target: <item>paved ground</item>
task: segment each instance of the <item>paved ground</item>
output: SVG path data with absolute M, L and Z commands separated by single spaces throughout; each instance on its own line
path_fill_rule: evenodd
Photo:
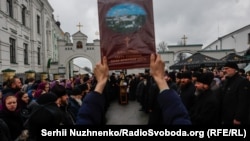
M 106 118 L 107 120 L 106 124 L 109 125 L 146 125 L 148 121 L 148 114 L 145 113 L 141 111 L 139 111 L 140 107 L 139 103 L 136 101 L 129 101 L 128 104 L 124 104 L 122 105 L 120 104 L 116 101 L 115 101 L 111 103 L 106 114 Z

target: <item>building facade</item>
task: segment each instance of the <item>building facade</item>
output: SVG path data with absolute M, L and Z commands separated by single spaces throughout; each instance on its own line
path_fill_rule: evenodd
M 10 69 L 15 70 L 16 74 L 23 74 L 24 72 L 32 70 L 38 73 L 47 71 L 47 62 L 50 58 L 55 61 L 58 61 L 58 55 L 56 48 L 57 40 L 60 36 L 58 30 L 61 30 L 57 26 L 53 16 L 53 9 L 47 0 L 0 0 L 0 70 Z
M 55 20 L 53 14 L 54 10 L 53 9 L 47 0 L 0 0 L 0 81 L 2 81 L 3 75 L 2 71 L 10 69 L 15 71 L 16 74 L 25 79 L 25 72 L 30 71 L 35 71 L 37 79 L 40 79 L 39 73 L 48 73 L 48 77 L 54 74 L 59 74 L 64 78 L 68 78 L 73 76 L 75 71 L 74 68 L 73 59 L 79 57 L 87 58 L 94 66 L 100 59 L 100 40 L 94 40 L 93 43 L 87 43 L 87 35 L 83 34 L 80 30 L 72 35 L 72 42 L 70 33 L 63 31 L 60 27 L 60 22 Z M 163 52 L 159 52 L 166 65 L 166 70 L 170 66 L 174 64 L 179 53 L 191 53 L 200 52 L 204 54 L 218 59 L 230 53 L 234 53 L 235 52 L 241 55 L 249 48 L 250 40 L 250 25 L 249 25 L 219 38 L 206 47 L 201 44 L 191 45 L 186 44 L 180 45 L 172 45 L 168 46 L 168 51 Z M 144 72 L 144 68 L 134 69 L 127 70 L 127 74 L 142 72 Z M 90 69 L 93 70 L 93 65 Z
M 243 56 L 250 47 L 250 24 L 246 26 L 241 28 L 228 34 L 218 38 L 218 39 L 213 42 L 204 48 L 202 44 L 192 45 L 188 45 L 184 44 L 180 45 L 172 45 L 168 46 L 168 51 L 164 52 L 158 52 L 163 55 L 163 60 L 165 60 L 166 68 L 167 69 L 169 69 L 169 65 L 170 66 L 176 63 L 176 59 L 179 54 L 182 53 L 190 53 L 192 54 L 196 52 L 199 52 L 205 55 L 210 56 L 217 59 L 220 59 L 225 56 L 231 53 L 235 53 L 241 56 Z M 240 67 L 244 68 L 245 66 L 244 65 L 246 64 L 240 64 Z
M 205 49 L 203 50 L 220 50 L 231 49 L 235 49 L 236 52 L 240 54 L 244 53 L 249 47 L 250 45 L 250 25 L 245 26 L 237 30 L 225 35 L 221 37 L 220 37 L 216 40 L 207 46 L 203 48 Z

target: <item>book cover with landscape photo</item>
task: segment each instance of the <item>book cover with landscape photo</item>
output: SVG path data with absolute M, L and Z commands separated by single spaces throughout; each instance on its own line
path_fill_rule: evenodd
M 100 33 L 101 52 L 101 56 L 106 56 L 108 60 L 109 69 L 112 70 L 124 69 L 141 68 L 149 68 L 150 54 L 151 54 L 156 52 L 155 43 L 154 16 L 153 18 L 153 5 L 152 0 L 98 0 L 99 27 Z

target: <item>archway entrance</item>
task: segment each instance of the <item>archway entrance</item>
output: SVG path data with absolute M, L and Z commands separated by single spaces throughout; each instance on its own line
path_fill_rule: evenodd
M 73 61 L 73 63 L 83 68 L 86 67 L 90 68 L 92 71 L 92 65 L 94 65 L 90 62 L 91 61 L 86 58 L 82 57 L 77 57 L 79 58 L 74 58 Z
M 74 66 L 73 69 L 73 73 L 74 75 L 78 73 L 79 74 L 88 73 L 92 73 L 93 71 L 92 65 L 93 67 L 93 65 L 89 59 L 82 57 L 76 57 L 78 58 L 74 58 L 73 61 Z

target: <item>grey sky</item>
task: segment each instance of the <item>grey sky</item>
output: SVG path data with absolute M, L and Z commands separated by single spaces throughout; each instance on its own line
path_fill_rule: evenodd
M 204 47 L 214 41 L 220 36 L 230 33 L 240 28 L 250 24 L 250 20 L 249 16 L 250 12 L 250 0 L 153 0 L 156 46 L 163 41 L 169 45 L 175 45 L 180 42 L 183 35 L 187 35 L 187 44 L 203 44 Z M 76 25 L 80 22 L 83 26 L 80 30 L 88 36 L 88 42 L 93 42 L 94 39 L 99 38 L 99 36 L 95 34 L 99 29 L 97 5 L 97 0 L 48 0 L 54 10 L 55 19 L 61 21 L 61 27 L 64 32 L 68 32 L 72 35 L 80 29 Z
M 171 45 L 177 44 L 185 34 L 188 38 L 186 43 L 190 44 L 202 44 L 205 46 L 218 38 L 218 36 L 222 36 L 242 27 L 250 24 L 250 20 L 249 16 L 250 12 L 250 0 L 153 0 L 155 25 L 156 47 L 159 42 L 163 41 Z M 80 30 L 88 36 L 88 42 L 92 42 L 94 39 L 99 38 L 95 33 L 99 30 L 98 21 L 97 0 L 48 0 L 53 8 L 55 19 L 61 21 L 61 27 L 65 32 L 69 32 L 71 35 L 77 32 L 79 28 L 76 25 L 80 22 L 83 26 Z

